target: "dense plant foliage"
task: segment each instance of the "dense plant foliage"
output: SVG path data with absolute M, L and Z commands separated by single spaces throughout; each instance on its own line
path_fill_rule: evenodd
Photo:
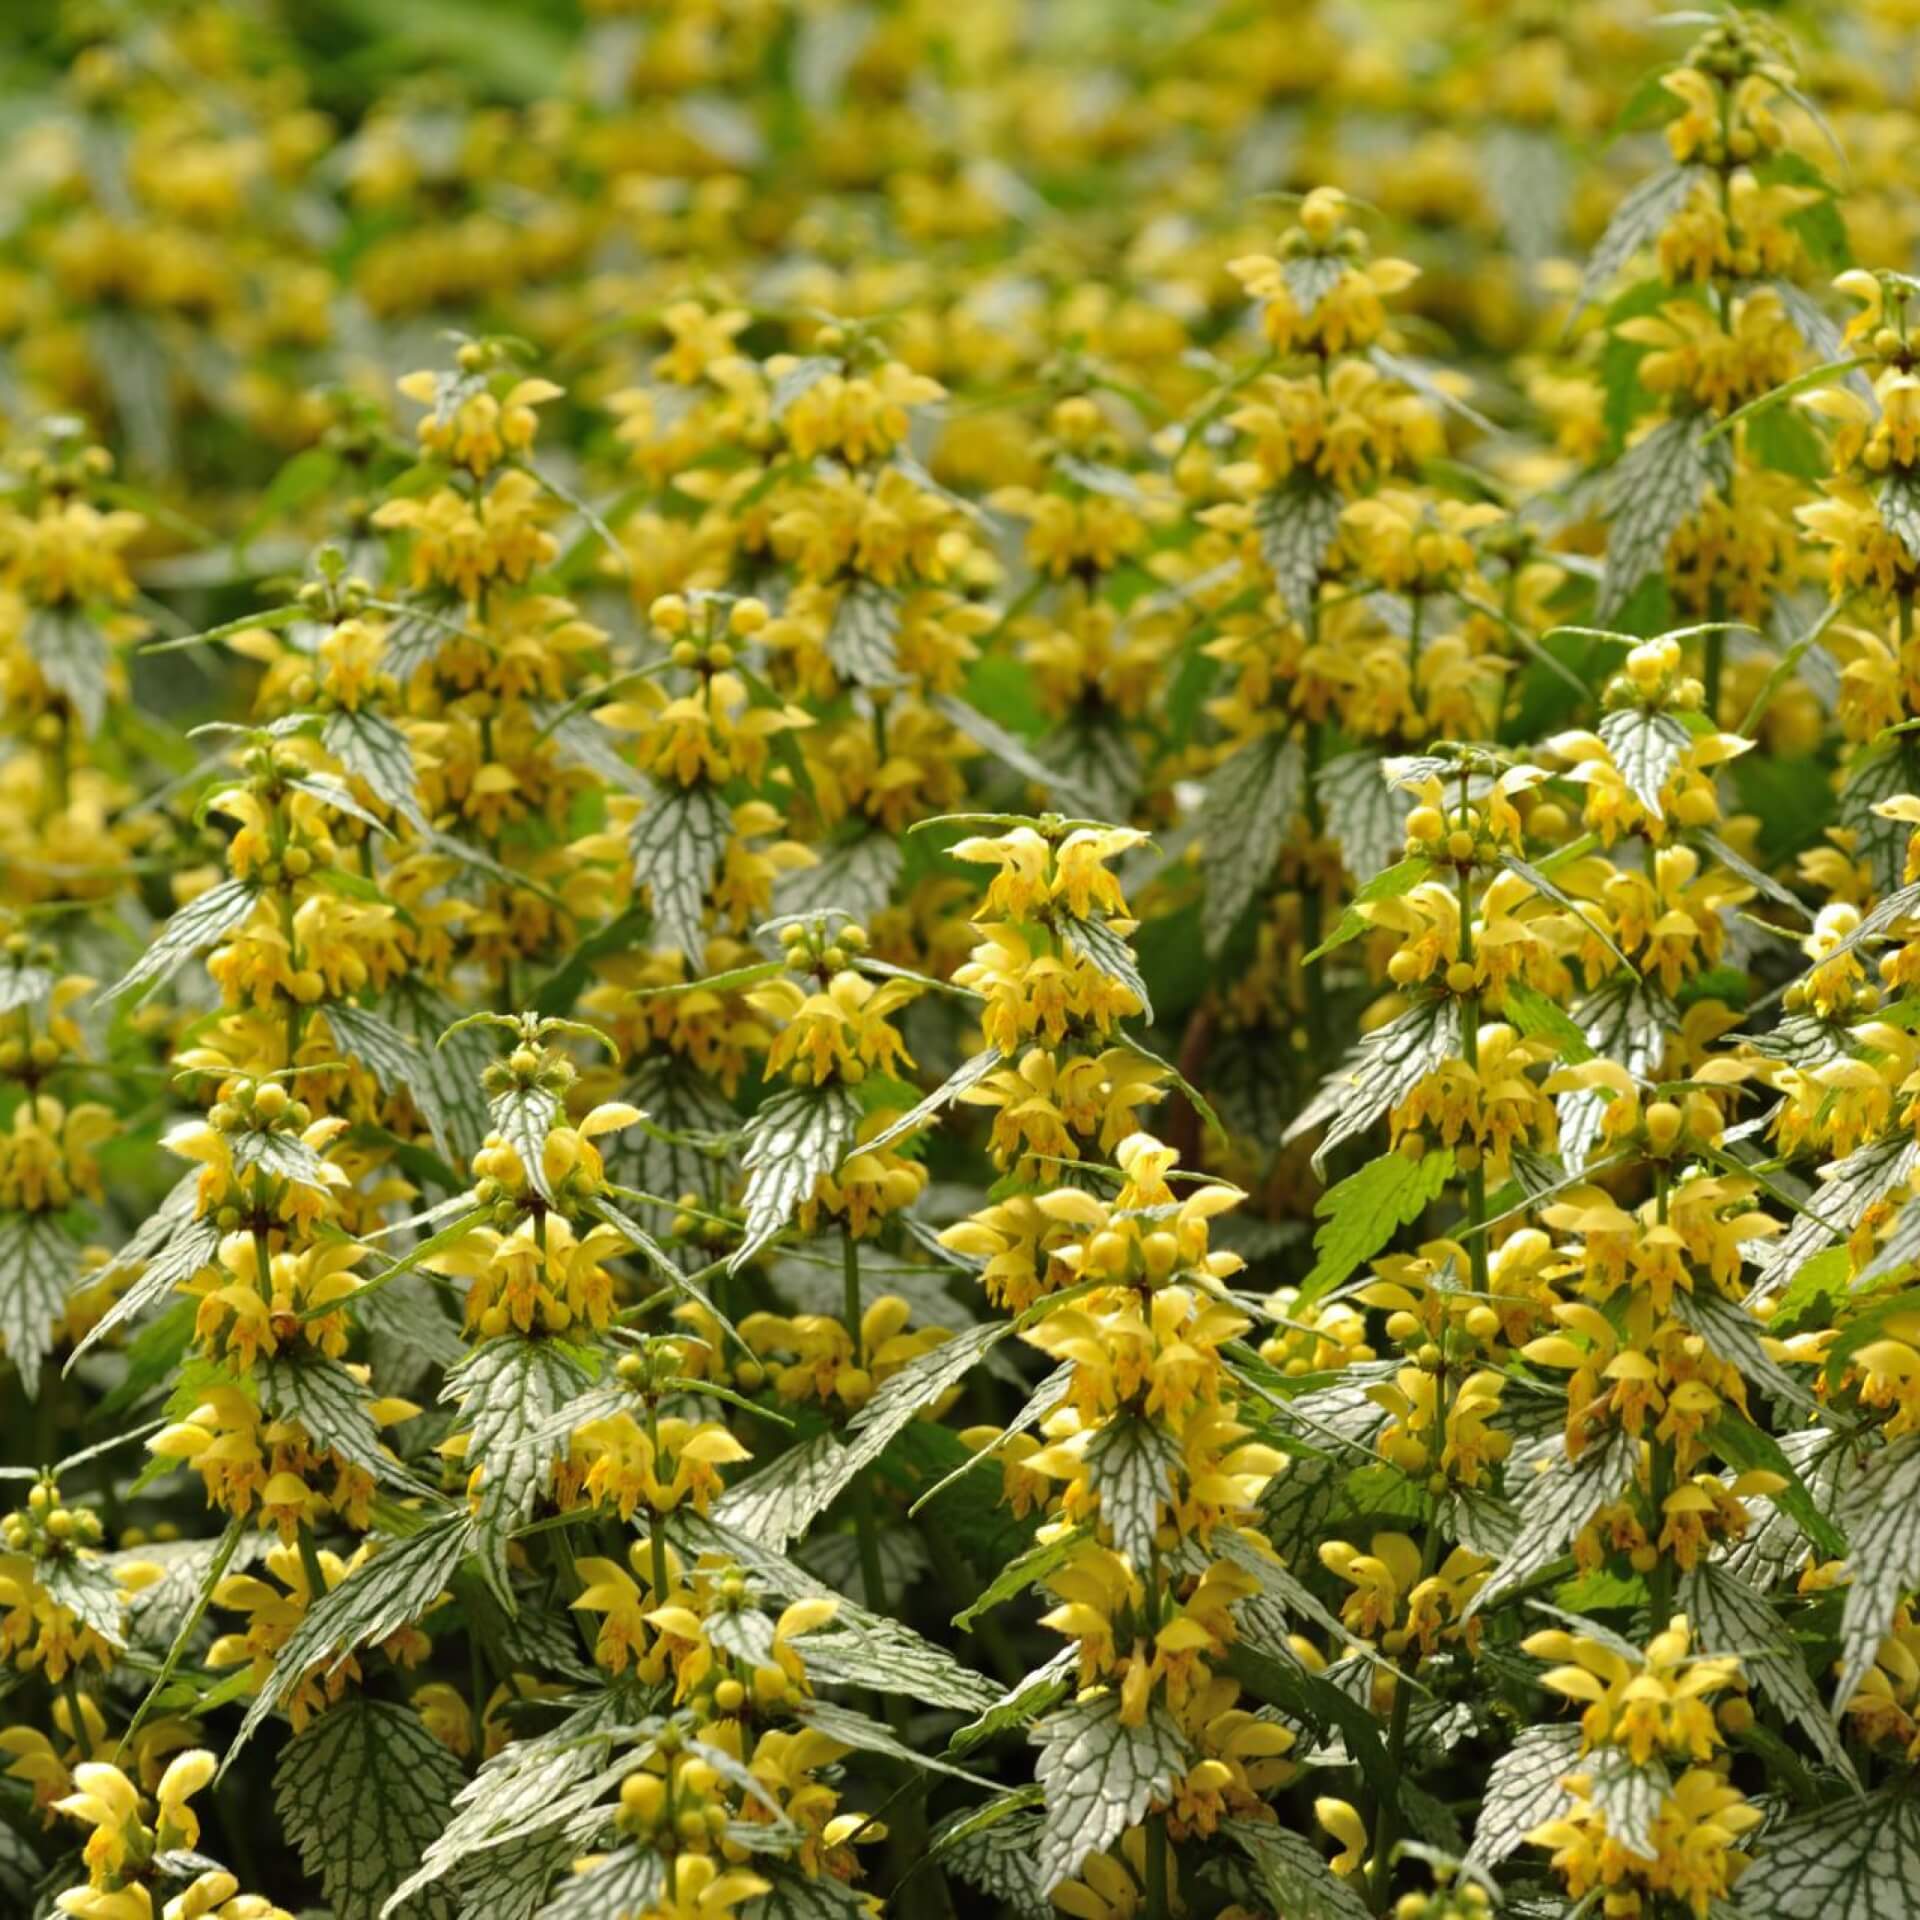
M 1578 5 L 852 0 L 82 0 L 18 10 L 0 172 L 0 1433 L 0 1905 L 102 1920 L 849 1920 L 864 1914 L 1219 1920 L 1904 1920 L 1920 1906 L 1920 398 L 1910 3 L 1663 16 L 1646 0 Z

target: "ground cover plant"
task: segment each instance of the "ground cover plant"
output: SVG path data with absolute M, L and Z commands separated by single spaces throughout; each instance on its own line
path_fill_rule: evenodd
M 1667 14 L 1648 4 L 993 0 L 33 0 L 0 56 L 0 1911 L 96 1920 L 1047 1920 L 1907 1920 L 1920 1906 L 1920 381 L 1915 11 L 1899 0 Z

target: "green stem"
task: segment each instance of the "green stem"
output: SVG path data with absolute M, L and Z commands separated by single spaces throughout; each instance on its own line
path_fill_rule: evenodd
M 1649 1576 L 1649 1610 L 1651 1631 L 1656 1633 L 1664 1630 L 1672 1614 L 1673 1568 L 1667 1558 L 1659 1553 L 1658 1536 L 1664 1522 L 1664 1503 L 1672 1489 L 1673 1453 L 1670 1444 L 1656 1440 L 1651 1447 L 1651 1482 L 1650 1491 L 1656 1560 Z
M 864 1365 L 862 1326 L 862 1295 L 857 1242 L 849 1228 L 843 1230 L 843 1315 L 853 1350 L 856 1365 Z
M 329 1590 L 312 1531 L 303 1519 L 298 1524 L 298 1551 L 309 1589 L 309 1605 L 316 1604 L 326 1596 Z
M 665 1515 L 655 1511 L 652 1517 L 649 1546 L 654 1603 L 657 1607 L 666 1603 L 670 1581 L 665 1535 Z M 654 1472 L 659 1472 L 658 1406 L 649 1398 L 647 1413 L 647 1427 L 654 1458 Z
M 1164 1814 L 1152 1818 L 1148 1828 L 1146 1852 L 1146 1892 L 1148 1920 L 1170 1920 L 1170 1843 Z
M 75 1672 L 70 1667 L 59 1684 L 61 1696 L 66 1703 L 73 1739 L 83 1761 L 92 1759 L 93 1751 L 90 1733 L 84 1714 Z
M 1397 1791 L 1404 1759 L 1414 1688 L 1405 1678 L 1396 1681 L 1387 1741 L 1388 1772 L 1395 1783 L 1395 1794 L 1382 1798 L 1376 1810 L 1369 1871 L 1369 1889 L 1376 1912 L 1386 1912 L 1391 1891 L 1393 1850 L 1401 1834 L 1401 1810 Z M 1426 1529 L 1419 1580 L 1423 1583 L 1437 1568 L 1442 1541 L 1437 1523 Z

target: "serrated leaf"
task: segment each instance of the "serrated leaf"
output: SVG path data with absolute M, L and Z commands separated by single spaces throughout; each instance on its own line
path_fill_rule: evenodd
M 1784 1288 L 1805 1262 L 1834 1241 L 1846 1238 L 1869 1209 L 1907 1183 L 1920 1161 L 1920 1149 L 1909 1135 L 1898 1135 L 1862 1146 L 1846 1157 L 1821 1169 L 1821 1180 L 1801 1213 L 1795 1215 L 1786 1232 L 1769 1243 L 1763 1255 L 1762 1273 L 1753 1290 L 1753 1298 L 1764 1298 Z
M 565 1881 L 539 1910 L 538 1920 L 628 1920 L 655 1907 L 665 1887 L 665 1865 L 659 1852 L 635 1846 L 624 1849 L 601 1860 Z
M 1042 1885 L 1049 1894 L 1078 1874 L 1087 1857 L 1112 1847 L 1130 1827 L 1140 1824 L 1153 1801 L 1170 1799 L 1174 1785 L 1192 1763 L 1193 1756 L 1183 1733 L 1162 1706 L 1152 1705 L 1139 1725 L 1123 1724 L 1119 1694 L 1107 1691 L 1076 1701 L 1037 1723 L 1031 1734 L 1040 1750 L 1035 1773 L 1046 1794 L 1044 1820 L 1034 1855 Z
M 327 1004 L 323 1016 L 344 1051 L 370 1068 L 388 1093 L 406 1092 L 426 1122 L 442 1154 L 451 1159 L 460 1151 L 453 1130 L 454 1113 L 430 1068 L 427 1051 L 380 1014 L 348 1001 Z
M 934 1091 L 864 1144 L 864 1152 L 877 1152 L 918 1131 L 969 1089 L 982 1081 L 1001 1064 L 1002 1056 L 998 1049 L 990 1047 L 966 1060 Z
M 197 1218 L 198 1175 L 189 1173 L 171 1189 L 159 1207 L 103 1270 L 89 1278 L 95 1284 L 142 1263 L 142 1273 L 115 1301 L 76 1346 L 68 1366 L 108 1334 L 141 1315 L 215 1259 L 221 1236 L 214 1220 Z
M 1032 745 L 968 703 L 950 695 L 935 695 L 931 703 L 953 726 L 1009 768 L 1047 793 L 1056 803 L 1077 814 L 1098 817 L 1104 812 L 1098 797 L 1070 775 L 1042 758 Z
M 1303 625 L 1310 619 L 1317 599 L 1322 569 L 1339 536 L 1344 500 L 1336 490 L 1322 482 L 1307 482 L 1266 497 L 1256 510 L 1256 531 L 1261 557 L 1288 612 Z
M 1843 1710 L 1872 1666 L 1881 1642 L 1891 1627 L 1897 1606 L 1920 1584 L 1920 1434 L 1906 1434 L 1880 1451 L 1856 1482 L 1844 1490 L 1835 1517 L 1852 1545 L 1841 1627 L 1841 1673 L 1833 1696 L 1836 1712 Z
M 462 1161 L 478 1151 L 492 1123 L 480 1078 L 494 1057 L 485 1036 L 475 1029 L 447 1033 L 461 1011 L 439 994 L 404 989 L 393 996 L 388 1006 L 397 1030 L 410 1035 L 419 1049 L 419 1066 L 409 1090 L 433 1127 L 433 1113 L 443 1114 L 451 1148 Z
M 1574 1004 L 1571 1015 L 1595 1055 L 1618 1062 L 1638 1082 L 1649 1083 L 1657 1074 L 1669 1035 L 1679 1027 L 1680 1015 L 1672 1000 L 1656 982 L 1617 975 Z
M 56 1328 L 65 1315 L 68 1293 L 80 1269 L 81 1249 L 52 1214 L 16 1213 L 0 1217 L 0 1340 L 18 1375 L 22 1391 L 29 1400 L 37 1398 L 41 1367 L 55 1343 Z
M 1536 1725 L 1522 1728 L 1491 1764 L 1468 1858 L 1484 1866 L 1495 1866 L 1516 1851 L 1533 1829 L 1566 1810 L 1570 1797 L 1561 1783 L 1577 1762 L 1581 1741 L 1578 1728 L 1564 1725 Z
M 692 1552 L 713 1552 L 735 1561 L 779 1598 L 835 1598 L 836 1612 L 830 1628 L 809 1636 L 809 1653 L 842 1633 L 856 1635 L 877 1654 L 897 1648 L 904 1658 L 920 1664 L 917 1676 L 920 1698 L 927 1703 L 969 1713 L 980 1712 L 997 1698 L 998 1690 L 991 1681 L 965 1667 L 888 1616 L 877 1614 L 835 1594 L 832 1588 L 777 1551 L 714 1518 L 682 1509 L 673 1519 L 674 1538 Z
M 1588 1799 L 1605 1821 L 1609 1839 L 1642 1860 L 1650 1861 L 1658 1857 L 1654 1829 L 1662 1807 L 1672 1790 L 1672 1781 L 1664 1765 L 1657 1760 L 1638 1766 L 1624 1750 L 1609 1747 L 1597 1749 L 1579 1764 L 1588 1781 Z
M 822 1088 L 787 1088 L 768 1098 L 747 1126 L 741 1160 L 749 1179 L 742 1202 L 746 1237 L 729 1262 L 730 1271 L 738 1271 L 790 1222 L 800 1205 L 811 1195 L 818 1177 L 837 1169 L 854 1140 L 862 1110 L 848 1089 L 837 1084 Z
M 48 1597 L 117 1649 L 126 1647 L 128 1596 L 120 1586 L 109 1563 L 97 1555 L 70 1553 L 42 1560 L 34 1568 L 34 1579 Z
M 605 1691 L 549 1731 L 514 1742 L 484 1763 L 478 1775 L 455 1793 L 452 1817 L 424 1849 L 418 1866 L 386 1902 L 396 1912 L 407 1898 L 477 1858 L 560 1832 L 576 1819 L 590 1819 L 590 1831 L 601 1825 L 594 1810 L 607 1784 L 605 1764 L 614 1728 L 628 1721 L 627 1702 Z
M 1598 730 L 1626 784 L 1650 815 L 1664 819 L 1660 792 L 1685 755 L 1691 736 L 1673 714 L 1630 706 L 1602 716 Z
M 1291 1920 L 1371 1920 L 1371 1911 L 1353 1885 L 1337 1878 L 1312 1842 L 1278 1822 L 1235 1819 L 1224 1822 L 1223 1831 L 1252 1860 L 1264 1893 L 1273 1904 L 1273 1910 Z
M 930 1855 L 939 1861 L 944 1870 L 978 1892 L 1010 1909 L 1018 1920 L 1056 1920 L 1057 1911 L 1048 1900 L 1037 1871 L 1035 1853 L 1042 1820 L 1023 1811 L 1032 1804 L 1039 1790 L 1027 1787 L 940 1827 Z M 990 1814 L 997 1816 L 977 1828 L 971 1823 Z
M 551 1204 L 554 1198 L 544 1164 L 545 1139 L 562 1114 L 561 1101 L 556 1093 L 537 1085 L 515 1086 L 489 1099 L 489 1110 L 493 1129 L 515 1150 L 531 1187 Z
M 1442 1062 L 1458 1056 L 1461 1045 L 1459 1002 L 1445 993 L 1417 1001 L 1392 1021 L 1364 1036 L 1345 1067 L 1336 1069 L 1289 1130 L 1288 1139 L 1329 1118 L 1332 1123 L 1312 1159 L 1316 1172 L 1323 1171 L 1328 1154 L 1343 1141 L 1357 1136 L 1410 1095 Z
M 361 780 L 382 803 L 422 831 L 428 825 L 417 794 L 418 781 L 411 746 L 405 734 L 391 720 L 373 710 L 340 710 L 328 715 L 322 733 L 322 744 L 349 774 Z
M 1656 238 L 1685 205 L 1697 184 L 1707 177 L 1704 168 L 1685 166 L 1654 174 L 1623 197 L 1590 256 L 1569 319 L 1613 282 L 1628 261 Z
M 1714 1356 L 1732 1365 L 1748 1384 L 1806 1415 L 1817 1410 L 1814 1393 L 1768 1353 L 1762 1341 L 1763 1325 L 1749 1310 L 1718 1293 L 1709 1279 L 1693 1291 L 1676 1287 L 1672 1300 L 1674 1316 L 1700 1336 Z
M 252 1373 L 258 1383 L 262 1410 L 279 1420 L 297 1421 L 317 1447 L 330 1449 L 379 1478 L 389 1478 L 397 1465 L 382 1447 L 364 1388 L 340 1362 L 310 1352 L 274 1354 L 258 1360 Z
M 56 982 L 56 976 L 47 968 L 22 963 L 0 966 L 0 1015 L 14 1012 L 24 1007 L 36 1006 L 45 1001 Z
M 781 420 L 796 401 L 823 379 L 840 372 L 841 363 L 836 357 L 822 355 L 810 355 L 797 358 L 773 383 L 769 404 L 769 416 L 776 421 Z
M 318 1876 L 336 1920 L 379 1920 L 392 1893 L 406 1880 L 444 1824 L 451 1801 L 464 1776 L 459 1762 L 412 1709 L 363 1698 L 350 1698 L 312 1721 L 286 1748 L 275 1773 L 275 1804 L 289 1840 L 300 1849 L 306 1872 Z M 454 1903 L 446 1891 L 431 1888 L 396 1909 L 402 1920 L 452 1920 Z
M 1700 1654 L 1737 1656 L 1747 1677 L 1799 1727 L 1829 1766 L 1851 1781 L 1855 1768 L 1833 1719 L 1827 1713 L 1797 1641 L 1766 1598 L 1726 1566 L 1704 1561 L 1689 1572 L 1681 1583 L 1679 1605 L 1692 1624 Z
M 27 617 L 20 639 L 49 688 L 67 701 L 86 736 L 98 733 L 105 717 L 111 650 L 105 631 L 83 608 L 65 603 L 38 608 Z
M 1355 881 L 1363 883 L 1401 859 L 1404 846 L 1404 808 L 1383 776 L 1380 756 L 1364 749 L 1338 755 L 1317 769 L 1312 783 L 1330 836 L 1339 845 L 1345 866 Z
M 988 1612 L 1025 1591 L 1070 1561 L 1087 1535 L 1085 1525 L 1073 1527 L 1033 1545 L 999 1570 L 984 1590 L 952 1620 L 953 1626 L 965 1628 Z
M 948 1750 L 958 1756 L 1004 1733 L 1023 1729 L 1062 1700 L 1075 1687 L 1078 1667 L 1078 1650 L 1070 1644 L 1006 1691 L 1000 1698 L 951 1736 Z
M 827 848 L 816 864 L 782 875 L 776 884 L 775 903 L 780 915 L 807 915 L 836 909 L 864 925 L 873 921 L 889 905 L 905 861 L 900 841 L 886 832 L 867 832 Z
M 739 1126 L 738 1117 L 717 1086 L 680 1056 L 664 1054 L 641 1062 L 623 1097 L 644 1112 L 652 1125 L 605 1138 L 606 1165 L 622 1182 L 657 1195 L 709 1194 L 722 1165 L 704 1147 Z
M 1399 1227 L 1415 1220 L 1440 1193 L 1453 1172 L 1453 1155 L 1432 1150 L 1414 1162 L 1393 1151 L 1373 1161 L 1324 1192 L 1314 1206 L 1315 1217 L 1323 1222 L 1314 1235 L 1315 1264 L 1300 1286 L 1297 1307 L 1303 1309 L 1342 1283 L 1352 1272 L 1388 1244 Z
M 842 682 L 866 688 L 887 688 L 897 685 L 902 677 L 896 648 L 901 622 L 901 601 L 894 591 L 865 579 L 856 581 L 844 590 L 835 609 L 824 641 L 825 656 Z
M 592 1375 L 581 1352 L 560 1341 L 508 1334 L 482 1343 L 447 1376 L 440 1398 L 461 1407 L 469 1435 L 464 1464 L 483 1469 L 477 1528 L 478 1542 L 495 1561 L 502 1577 L 495 1584 L 497 1594 L 504 1581 L 504 1537 L 526 1518 L 546 1490 L 556 1458 L 565 1452 L 564 1443 L 533 1444 L 532 1437 L 591 1383 Z
M 1127 939 L 1102 918 L 1084 919 L 1068 914 L 1059 921 L 1057 929 L 1065 945 L 1106 976 L 1124 986 L 1139 1002 L 1144 1019 L 1154 1019 L 1150 997 L 1136 958 Z
M 994 1784 L 964 1768 L 914 1747 L 895 1734 L 886 1724 L 838 1703 L 815 1698 L 795 1710 L 801 1719 L 827 1735 L 860 1752 L 883 1755 L 921 1769 L 937 1772 L 980 1786 L 990 1787 Z
M 1885 528 L 1900 541 L 1912 563 L 1920 566 L 1920 477 L 1905 469 L 1895 469 L 1888 473 L 1876 497 L 1879 515 Z
M 865 1897 L 845 1882 L 825 1873 L 812 1879 L 799 1872 L 775 1867 L 764 1876 L 770 1881 L 770 1890 L 749 1900 L 737 1910 L 740 1920 L 861 1920 L 872 1912 Z
M 1575 1064 L 1594 1058 L 1594 1050 L 1578 1024 L 1554 1002 L 1521 980 L 1507 982 L 1503 992 L 1502 1013 L 1515 1029 L 1524 1036 L 1546 1038 L 1552 1042 L 1563 1059 Z
M 1602 623 L 1620 612 L 1647 574 L 1661 570 L 1672 535 L 1696 511 L 1709 488 L 1724 484 L 1731 468 L 1731 451 L 1725 438 L 1706 439 L 1707 418 L 1690 416 L 1666 420 L 1627 451 L 1614 471 L 1608 492 L 1609 530 L 1605 566 L 1594 612 Z
M 1337 255 L 1302 253 L 1282 262 L 1282 273 L 1289 295 L 1302 319 L 1310 319 L 1323 299 L 1340 285 L 1351 263 L 1344 257 Z
M 318 772 L 289 778 L 285 783 L 290 791 L 302 793 L 333 811 L 354 819 L 381 835 L 388 835 L 389 829 L 374 813 L 360 803 L 345 780 L 332 774 Z
M 1269 881 L 1274 864 L 1286 841 L 1302 796 L 1304 759 L 1298 741 L 1283 733 L 1270 733 L 1235 752 L 1209 776 L 1200 810 L 1207 892 L 1203 916 L 1204 939 L 1208 955 L 1218 955 L 1243 915 Z
M 475 1857 L 455 1874 L 453 1891 L 464 1920 L 539 1920 L 551 1882 L 571 1866 L 580 1849 L 569 1841 L 543 1836 Z
M 178 910 L 130 968 L 107 991 L 106 998 L 116 999 L 138 987 L 146 999 L 196 952 L 219 941 L 247 918 L 262 890 L 249 881 L 230 879 L 220 882 Z
M 223 1765 L 230 1766 L 241 1748 L 312 1666 L 341 1659 L 358 1646 L 382 1640 L 402 1626 L 418 1623 L 431 1609 L 472 1544 L 472 1525 L 463 1511 L 440 1518 L 405 1539 L 384 1544 L 374 1556 L 346 1575 L 325 1597 L 310 1607 L 277 1654 L 272 1673 L 250 1706 Z
M 1563 1453 L 1553 1456 L 1547 1469 L 1527 1487 L 1520 1508 L 1521 1526 L 1511 1549 L 1469 1603 L 1462 1618 L 1471 1617 L 1560 1558 L 1583 1528 L 1633 1481 L 1638 1459 L 1637 1444 L 1622 1430 L 1618 1429 L 1572 1462 Z
M 1767 1832 L 1738 1887 L 1738 1913 L 1763 1920 L 1907 1920 L 1912 1890 L 1920 1884 L 1920 1804 L 1901 1782 L 1859 1800 L 1807 1813 Z
M 1791 1518 L 1826 1557 L 1845 1557 L 1848 1542 L 1833 1521 L 1818 1508 L 1792 1461 L 1774 1436 L 1725 1406 L 1701 1435 L 1708 1448 L 1738 1472 L 1759 1469 L 1774 1473 L 1788 1483 L 1768 1497 Z
M 679 787 L 653 782 L 648 803 L 634 823 L 629 840 L 635 881 L 649 889 L 655 918 L 654 946 L 678 950 L 692 967 L 699 967 L 706 945 L 703 912 L 706 896 L 733 833 L 732 812 L 718 791 L 709 785 Z
M 1099 1520 L 1114 1548 L 1138 1571 L 1150 1566 L 1161 1507 L 1174 1498 L 1173 1476 L 1182 1464 L 1177 1444 L 1156 1420 L 1121 1412 L 1100 1429 L 1085 1456 L 1089 1484 L 1099 1497 Z

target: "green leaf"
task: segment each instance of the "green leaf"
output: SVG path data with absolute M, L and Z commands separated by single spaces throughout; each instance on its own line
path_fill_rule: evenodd
M 411 1708 L 352 1696 L 314 1719 L 287 1745 L 275 1773 L 275 1806 L 289 1841 L 300 1849 L 304 1870 L 318 1877 L 336 1920 L 380 1920 L 389 1899 L 418 1864 L 424 1850 L 444 1826 L 452 1798 L 464 1779 L 460 1763 Z M 393 1910 L 404 1920 L 452 1920 L 454 1905 L 449 1892 L 431 1888 Z
M 1301 965 L 1310 964 L 1367 931 L 1370 923 L 1356 908 L 1361 904 L 1403 896 L 1435 875 L 1435 864 L 1424 856 L 1416 855 L 1407 857 L 1375 874 L 1359 888 L 1330 935 L 1302 958 Z
M 1550 1039 L 1564 1060 L 1576 1064 L 1595 1058 L 1594 1051 L 1580 1027 L 1556 1004 L 1536 989 L 1517 979 L 1508 982 L 1504 989 L 1502 1011 L 1509 1022 L 1524 1036 Z
M 1142 1822 L 1152 1801 L 1166 1800 L 1195 1759 L 1185 1736 L 1163 1707 L 1152 1705 L 1139 1725 L 1123 1724 L 1119 1694 L 1106 1690 L 1075 1702 L 1037 1723 L 1031 1734 L 1040 1750 L 1035 1773 L 1046 1794 L 1044 1820 L 1035 1854 L 1042 1886 L 1049 1894 L 1079 1873 L 1088 1856 L 1109 1850 L 1128 1829 Z
M 1036 1544 L 1001 1568 L 976 1599 L 952 1618 L 953 1626 L 964 1629 L 995 1608 L 1029 1589 L 1068 1562 L 1088 1535 L 1088 1528 L 1079 1525 Z
M 847 1089 L 837 1084 L 819 1088 L 786 1088 L 769 1097 L 748 1124 L 741 1161 L 749 1177 L 742 1203 L 746 1238 L 730 1260 L 730 1271 L 738 1271 L 792 1220 L 798 1208 L 812 1194 L 817 1178 L 836 1169 L 852 1145 L 860 1116 L 860 1106 Z
M 1314 1215 L 1325 1223 L 1315 1233 L 1315 1264 L 1300 1286 L 1297 1306 L 1303 1309 L 1333 1289 L 1390 1242 L 1398 1228 L 1416 1219 L 1440 1193 L 1454 1170 L 1452 1153 L 1432 1150 L 1415 1162 L 1393 1151 L 1359 1169 L 1319 1196 Z
M 272 1672 L 248 1710 L 222 1767 L 230 1767 L 239 1751 L 312 1666 L 340 1659 L 357 1647 L 384 1639 L 404 1625 L 418 1625 L 433 1607 L 472 1544 L 472 1525 L 464 1511 L 440 1517 L 405 1539 L 387 1543 L 308 1609 L 276 1656 Z
M 740 1920 L 862 1920 L 872 1911 L 865 1896 L 846 1882 L 825 1873 L 812 1878 L 799 1871 L 778 1865 L 767 1868 L 762 1876 L 770 1882 L 770 1890 L 747 1901 L 736 1910 Z
M 117 999 L 138 987 L 146 999 L 195 953 L 216 943 L 246 920 L 262 890 L 252 882 L 230 879 L 220 882 L 176 912 L 129 970 L 106 991 L 106 999 Z
M 57 1325 L 64 1318 L 68 1293 L 80 1274 L 81 1249 L 52 1214 L 17 1213 L 0 1216 L 0 1339 L 28 1400 L 37 1398 L 41 1366 L 54 1345 Z
M 566 1877 L 539 1911 L 537 1920 L 624 1920 L 656 1909 L 665 1887 L 665 1863 L 658 1850 L 631 1845 L 618 1850 L 585 1871 Z M 467 1912 L 485 1912 L 484 1905 L 468 1904 Z M 578 1849 L 562 1846 L 562 1855 L 574 1854 Z
M 1207 953 L 1217 957 L 1243 915 L 1269 883 L 1275 861 L 1287 841 L 1304 794 L 1304 758 L 1299 743 L 1288 734 L 1274 731 L 1239 749 L 1209 775 L 1199 817 L 1207 889 L 1203 923 Z

